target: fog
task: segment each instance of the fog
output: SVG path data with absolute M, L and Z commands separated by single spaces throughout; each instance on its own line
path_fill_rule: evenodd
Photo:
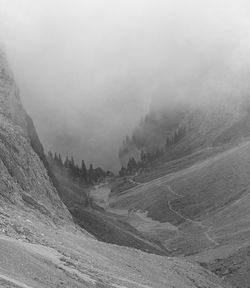
M 20 90 L 24 106 L 33 119 L 46 150 L 50 150 L 72 155 L 78 160 L 83 159 L 89 164 L 100 165 L 107 169 L 116 169 L 118 165 L 118 150 L 126 134 L 130 134 L 141 118 L 152 108 L 157 109 L 179 103 L 204 104 L 230 97 L 239 97 L 249 92 L 250 50 L 250 1 L 210 0 L 98 0 L 0 0 L 0 38 L 6 52 Z

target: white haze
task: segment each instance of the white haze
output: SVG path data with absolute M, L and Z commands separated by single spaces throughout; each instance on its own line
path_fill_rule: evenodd
M 176 102 L 206 103 L 227 97 L 236 97 L 249 92 L 250 50 L 250 1 L 210 0 L 70 0 L 0 0 L 0 38 L 9 57 L 9 61 L 14 72 L 25 107 L 34 120 L 43 143 L 46 149 L 66 154 L 73 154 L 78 160 L 82 159 L 107 168 L 117 169 L 117 153 L 125 135 L 130 133 L 145 113 L 152 107 L 156 108 L 168 106 Z

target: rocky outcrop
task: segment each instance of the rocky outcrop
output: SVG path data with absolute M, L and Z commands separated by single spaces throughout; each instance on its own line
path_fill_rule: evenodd
M 48 217 L 52 219 L 70 219 L 70 214 L 60 199 L 50 177 L 42 146 L 37 135 L 35 128 L 31 119 L 24 110 L 20 99 L 19 92 L 7 63 L 5 55 L 1 51 L 0 56 L 0 206 L 5 207 L 15 204 L 15 209 L 25 207 L 25 209 L 32 209 L 35 214 L 42 214 L 44 218 Z

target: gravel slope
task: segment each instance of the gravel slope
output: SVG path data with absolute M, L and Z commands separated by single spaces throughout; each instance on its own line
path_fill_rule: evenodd
M 183 260 L 175 258 L 170 258 L 148 254 L 138 250 L 102 243 L 92 239 L 84 237 L 80 232 L 69 233 L 61 229 L 54 231 L 47 231 L 46 236 L 47 246 L 36 244 L 32 244 L 4 236 L 0 236 L 0 281 L 1 287 L 23 287 L 27 288 L 64 287 L 76 287 L 129 288 L 147 288 L 151 287 L 158 288 L 169 288 L 178 287 L 182 288 L 201 287 L 206 288 L 211 287 L 226 287 L 216 277 L 199 266 Z

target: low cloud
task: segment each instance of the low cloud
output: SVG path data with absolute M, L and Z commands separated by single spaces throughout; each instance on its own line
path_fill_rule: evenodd
M 244 95 L 249 92 L 250 32 L 250 5 L 248 1 L 163 0 L 104 0 L 61 1 L 51 0 L 0 0 L 0 37 L 4 45 L 21 92 L 24 105 L 34 120 L 46 149 L 68 154 L 73 154 L 76 158 L 112 169 L 118 166 L 118 150 L 125 135 L 130 133 L 143 115 L 153 108 L 158 109 L 178 103 L 188 103 L 194 105 Z

